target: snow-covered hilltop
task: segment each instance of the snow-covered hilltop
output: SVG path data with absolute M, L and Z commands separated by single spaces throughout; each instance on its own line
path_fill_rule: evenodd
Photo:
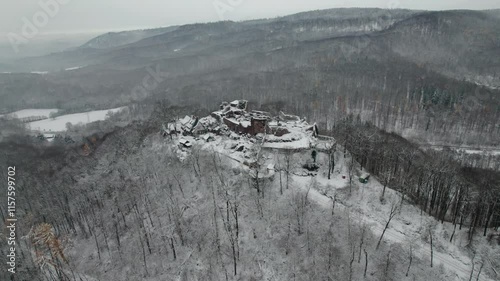
M 187 116 L 163 125 L 163 136 L 171 140 L 176 140 L 181 150 L 187 152 L 195 143 L 207 145 L 212 142 L 217 145 L 211 145 L 216 151 L 227 150 L 226 152 L 241 152 L 244 160 L 252 158 L 253 145 L 258 145 L 258 152 L 262 148 L 291 149 L 304 149 L 315 148 L 318 144 L 318 128 L 316 124 L 310 124 L 305 120 L 297 116 L 286 114 L 282 112 L 276 117 L 267 112 L 255 110 L 247 111 L 248 102 L 244 100 L 236 100 L 230 103 L 222 102 L 220 109 L 205 117 Z
M 338 144 L 334 138 L 320 135 L 316 124 L 310 124 L 300 117 L 280 112 L 278 116 L 272 116 L 270 113 L 256 110 L 247 111 L 248 101 L 237 100 L 229 103 L 223 102 L 219 109 L 206 117 L 189 116 L 164 124 L 162 132 L 167 146 L 171 148 L 180 160 L 187 163 L 196 159 L 205 153 L 216 155 L 237 175 L 241 173 L 249 178 L 258 193 L 273 186 L 283 195 L 290 191 L 306 194 L 306 198 L 322 211 L 333 213 L 333 209 L 353 216 L 362 227 L 370 228 L 379 243 L 390 249 L 397 247 L 410 248 L 410 258 L 414 257 L 424 264 L 435 264 L 443 267 L 442 274 L 449 280 L 465 280 L 472 274 L 479 280 L 491 280 L 486 276 L 481 274 L 479 267 L 471 267 L 475 261 L 470 259 L 463 250 L 463 241 L 467 240 L 467 229 L 456 230 L 451 222 L 439 223 L 435 218 L 421 212 L 419 208 L 405 201 L 403 195 L 396 190 L 388 189 L 373 175 L 368 174 L 366 170 L 359 165 L 349 151 Z M 448 235 L 453 232 L 456 239 L 451 243 Z M 387 214 L 394 214 L 394 219 L 387 220 Z M 433 242 L 427 237 L 432 230 Z

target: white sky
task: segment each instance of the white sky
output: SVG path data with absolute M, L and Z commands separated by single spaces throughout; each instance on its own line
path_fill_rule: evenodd
M 48 23 L 39 29 L 39 33 L 60 33 L 75 32 L 121 30 L 156 27 L 199 22 L 217 21 L 222 19 L 229 20 L 241 20 L 279 16 L 303 11 L 341 7 L 358 7 L 403 8 L 433 10 L 454 9 L 487 9 L 500 8 L 500 0 L 357 0 L 0 0 L 0 35 L 12 32 L 20 34 L 23 26 L 23 17 L 32 22 L 33 16 L 42 10 L 39 2 L 49 2 L 56 1 L 69 3 L 60 6 L 58 11 L 53 17 L 49 18 Z M 230 10 L 223 13 L 217 13 L 214 3 L 232 5 Z

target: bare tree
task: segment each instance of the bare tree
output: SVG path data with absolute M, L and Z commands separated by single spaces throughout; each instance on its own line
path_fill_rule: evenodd
M 473 276 L 474 272 L 475 264 L 474 260 L 475 258 L 475 253 L 471 261 L 472 266 L 470 275 L 469 280 L 470 281 L 472 281 Z
M 477 281 L 481 280 L 480 279 L 480 276 L 483 268 L 484 266 L 484 261 L 482 261 L 481 264 L 481 266 L 480 266 L 476 280 Z
M 334 215 L 335 206 L 337 199 L 337 194 L 334 194 L 334 196 L 328 196 L 332 201 L 332 218 Z
M 349 192 L 351 195 L 352 191 L 353 181 L 354 173 L 354 169 L 356 165 L 356 163 L 352 155 L 351 155 L 350 159 L 349 159 L 347 164 L 348 166 L 349 185 Z
M 396 216 L 398 208 L 398 204 L 394 202 L 391 204 L 391 208 L 389 213 L 389 217 L 386 223 L 382 233 L 377 244 L 376 249 L 378 250 L 384 235 L 389 226 L 390 223 L 392 219 Z
M 387 171 L 382 174 L 383 189 L 381 197 L 381 199 L 384 199 L 386 188 L 390 183 L 392 180 L 392 171 Z
M 409 248 L 409 262 L 407 270 L 405 276 L 408 277 L 410 269 L 412 264 L 413 258 L 413 243 L 410 243 Z
M 353 280 L 352 279 L 353 269 L 353 263 L 355 259 L 355 248 L 353 245 L 352 249 L 352 253 L 349 265 L 349 281 Z
M 231 215 L 227 216 L 227 217 L 223 215 L 223 211 L 220 209 L 220 213 L 223 223 L 224 229 L 228 238 L 231 247 L 231 251 L 233 260 L 233 264 L 234 276 L 238 275 L 237 274 L 237 267 L 239 256 L 239 232 L 238 209 L 238 204 L 237 200 L 231 201 L 228 199 L 227 203 L 226 208 L 228 208 Z
M 335 154 L 337 149 L 337 145 L 336 141 L 332 139 L 328 145 L 328 179 L 331 179 L 331 174 L 333 173 L 335 166 Z
M 286 189 L 290 188 L 289 187 L 290 181 L 290 176 L 292 167 L 293 159 L 293 151 L 289 150 L 286 150 L 284 154 L 285 165 L 284 170 L 285 168 L 286 182 Z
M 297 234 L 300 235 L 303 233 L 303 229 L 305 216 L 307 210 L 308 202 L 308 195 L 311 188 L 310 186 L 305 194 L 299 191 L 294 194 L 293 199 L 292 206 L 294 211 L 297 224 Z
M 431 229 L 429 229 L 430 246 L 431 256 L 431 262 L 430 266 L 433 267 L 433 238 Z
M 283 195 L 283 189 L 282 172 L 283 170 L 282 163 L 279 158 L 279 155 L 277 154 L 275 154 L 275 164 L 276 162 L 275 171 L 277 171 L 279 174 L 280 190 L 280 194 Z
M 360 263 L 361 259 L 361 253 L 364 243 L 366 231 L 366 224 L 363 223 L 361 226 L 360 242 L 359 246 L 358 263 Z
M 384 270 L 384 280 L 388 280 L 390 264 L 391 254 L 391 250 L 389 250 L 387 254 L 386 263 Z
M 364 277 L 366 278 L 368 263 L 368 255 L 366 249 L 363 249 L 363 250 L 365 254 L 365 264 L 364 273 Z

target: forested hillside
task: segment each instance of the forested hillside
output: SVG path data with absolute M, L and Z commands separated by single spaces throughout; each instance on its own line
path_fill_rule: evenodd
M 311 11 L 281 17 L 234 22 L 224 21 L 105 33 L 92 39 L 80 35 L 30 51 L 38 42 L 25 46 L 26 56 L 0 54 L 0 159 L 7 189 L 0 193 L 2 229 L 0 253 L 15 265 L 0 261 L 0 281 L 159 281 L 236 280 L 303 281 L 411 280 L 490 281 L 500 279 L 500 10 L 476 11 L 467 10 L 429 11 L 394 9 L 348 8 Z M 61 48 L 82 41 L 74 48 L 33 57 L 27 55 Z
M 31 144 L 22 145 L 5 142 L 0 145 L 2 161 L 19 167 L 19 182 L 18 206 L 26 206 L 18 210 L 18 234 L 21 239 L 21 261 L 13 280 L 291 280 L 420 280 L 451 280 L 468 272 L 453 273 L 447 264 L 430 268 L 427 253 L 419 247 L 430 239 L 425 235 L 413 242 L 394 241 L 394 234 L 385 239 L 373 224 L 357 210 L 357 202 L 369 199 L 370 205 L 376 206 L 371 212 L 390 209 L 390 218 L 403 211 L 400 221 L 405 222 L 410 214 L 418 216 L 413 210 L 414 196 L 401 197 L 393 188 L 398 190 L 399 184 L 392 180 L 382 195 L 382 187 L 368 191 L 365 186 L 354 184 L 336 191 L 331 199 L 320 193 L 329 194 L 334 190 L 316 180 L 291 175 L 293 167 L 300 166 L 304 156 L 301 152 L 283 155 L 280 176 L 273 179 L 256 179 L 235 165 L 233 161 L 222 154 L 194 148 L 190 157 L 180 161 L 168 138 L 160 137 L 158 121 L 195 110 L 168 107 L 157 111 L 148 122 L 138 122 L 104 135 L 96 135 L 90 143 L 90 154 L 83 154 L 81 146 L 43 146 Z M 360 168 L 341 144 L 334 154 L 336 169 L 354 171 Z M 485 264 L 480 280 L 493 273 L 497 260 L 489 261 L 485 252 L 476 258 Z M 359 154 L 354 144 L 366 141 L 352 129 L 348 142 L 355 158 Z M 449 247 L 446 234 L 435 233 L 436 252 Z M 368 154 L 368 161 L 359 159 L 361 167 L 376 165 L 379 158 L 390 166 L 390 161 Z M 443 207 L 429 208 L 416 204 L 439 219 Z M 472 248 L 487 241 L 480 235 L 476 235 Z M 471 218 L 461 215 L 464 230 L 470 224 Z M 458 229 L 453 242 L 466 239 Z M 325 166 L 330 156 L 325 155 L 317 158 Z M 380 195 L 383 200 L 369 196 L 366 192 Z M 420 166 L 416 153 L 414 166 Z M 434 221 L 423 214 L 423 221 Z M 499 254 L 492 247 L 491 256 Z M 429 195 L 430 188 L 421 191 Z M 483 217 L 476 215 L 478 223 Z
M 488 228 L 492 225 L 500 225 L 500 209 L 498 204 L 500 197 L 500 176 L 499 171 L 463 166 L 445 153 L 436 151 L 422 151 L 418 146 L 395 134 L 389 134 L 369 124 L 362 124 L 351 117 L 343 121 L 333 133 L 354 156 L 361 166 L 378 177 L 385 187 L 390 186 L 404 194 L 409 200 L 423 211 L 443 222 L 448 221 L 453 223 L 455 227 L 451 240 L 458 225 L 461 229 L 464 225 L 469 225 L 468 239 L 472 242 L 474 235 L 479 229 L 483 228 L 482 234 L 486 236 Z
M 321 122 L 322 129 L 330 129 L 347 114 L 353 113 L 381 128 L 424 142 L 438 142 L 477 145 L 498 145 L 500 134 L 497 122 L 500 117 L 498 99 L 500 82 L 498 78 L 500 20 L 493 11 L 444 11 L 438 12 L 368 9 L 336 9 L 303 13 L 279 18 L 239 22 L 224 22 L 188 25 L 170 28 L 127 32 L 103 35 L 77 49 L 41 57 L 24 59 L 5 67 L 5 71 L 49 71 L 48 74 L 26 79 L 26 74 L 0 74 L 0 91 L 5 107 L 57 107 L 69 109 L 79 106 L 110 108 L 151 99 L 156 100 L 168 99 L 173 104 L 215 107 L 219 101 L 245 98 L 262 107 L 269 104 Z M 152 73 L 156 79 L 153 87 L 141 87 Z M 68 72 L 63 69 L 82 67 Z

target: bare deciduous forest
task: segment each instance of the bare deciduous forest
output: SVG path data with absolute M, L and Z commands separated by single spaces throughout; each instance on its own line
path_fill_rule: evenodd
M 228 21 L 106 33 L 72 49 L 34 57 L 0 58 L 0 113 L 5 114 L 23 109 L 60 109 L 44 119 L 53 120 L 68 114 L 125 107 L 100 121 L 77 124 L 67 123 L 64 131 L 52 132 L 30 129 L 26 120 L 0 116 L 0 163 L 16 167 L 16 208 L 17 273 L 9 275 L 7 263 L 0 263 L 0 280 L 24 281 L 181 280 L 499 280 L 500 276 L 500 106 L 498 98 L 500 91 L 500 10 L 421 11 L 397 9 L 351 9 L 317 10 L 275 18 L 236 22 Z M 3 227 L 0 252 L 4 258 L 8 253 L 7 228 Z M 0 207 L 1 221 L 7 226 L 9 210 L 3 202 Z M 0 201 L 7 202 L 6 192 L 0 193 Z

